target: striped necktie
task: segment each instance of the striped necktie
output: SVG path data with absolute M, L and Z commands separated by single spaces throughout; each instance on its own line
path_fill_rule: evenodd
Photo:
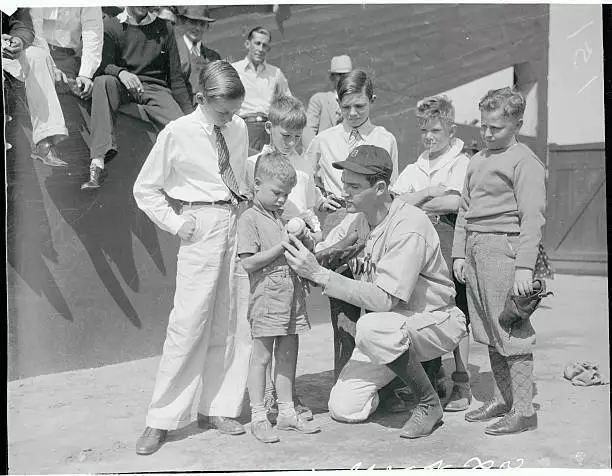
M 214 125 L 214 129 L 216 136 L 219 169 L 223 183 L 227 186 L 231 193 L 231 197 L 230 199 L 233 205 L 238 205 L 238 202 L 243 199 L 239 191 L 239 186 L 230 164 L 230 154 L 226 142 L 219 126 Z
M 357 146 L 361 138 L 359 131 L 355 128 L 353 128 L 350 133 L 348 141 L 349 147 L 351 150 Z

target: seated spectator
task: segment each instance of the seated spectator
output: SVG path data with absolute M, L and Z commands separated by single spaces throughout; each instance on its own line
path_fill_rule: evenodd
M 2 41 L 3 72 L 25 84 L 25 89 L 32 127 L 32 139 L 34 146 L 31 153 L 32 158 L 40 160 L 46 165 L 58 167 L 62 167 L 67 165 L 59 156 L 55 146 L 60 141 L 68 135 L 61 107 L 55 89 L 54 65 L 44 40 L 36 38 L 31 16 L 28 9 L 18 9 L 12 16 L 8 17 L 2 13 L 3 28 Z
M 332 57 L 329 73 L 329 78 L 332 88 L 330 91 L 315 93 L 310 99 L 307 109 L 307 124 L 303 134 L 303 140 L 304 148 L 307 148 L 313 138 L 319 133 L 342 122 L 342 115 L 338 101 L 338 96 L 336 90 L 337 83 L 344 75 L 352 70 L 352 63 L 350 57 L 346 55 Z
M 89 180 L 80 187 L 85 190 L 99 189 L 105 162 L 117 154 L 115 134 L 117 111 L 122 104 L 133 102 L 142 105 L 152 122 L 160 129 L 173 120 L 193 111 L 193 105 L 180 69 L 180 61 L 173 29 L 171 23 L 156 17 L 144 6 L 129 6 L 115 18 L 107 18 L 104 22 L 104 41 L 101 65 L 94 80 L 91 109 L 91 136 L 90 153 L 91 159 Z
M 198 84 L 199 76 L 203 66 L 209 62 L 222 59 L 218 52 L 206 47 L 202 42 L 202 38 L 203 32 L 209 28 L 210 24 L 216 20 L 209 16 L 207 7 L 194 5 L 192 6 L 182 6 L 177 7 L 177 16 L 180 27 L 176 29 L 180 30 L 184 33 L 177 38 L 177 44 L 180 57 L 182 71 L 187 83 L 187 87 L 195 104 L 195 95 L 198 89 Z

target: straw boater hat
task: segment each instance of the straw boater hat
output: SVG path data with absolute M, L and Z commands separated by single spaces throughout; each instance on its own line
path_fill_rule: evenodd
M 186 18 L 192 20 L 207 22 L 212 22 L 216 21 L 215 19 L 210 17 L 210 14 L 207 6 L 190 5 L 188 6 L 176 6 L 177 16 Z

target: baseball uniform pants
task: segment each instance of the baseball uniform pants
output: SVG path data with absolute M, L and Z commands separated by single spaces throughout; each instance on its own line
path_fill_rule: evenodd
M 202 415 L 236 417 L 241 414 L 247 379 L 251 347 L 251 340 L 248 319 L 249 283 L 248 276 L 238 261 L 236 251 L 236 208 L 228 205 L 203 205 L 184 208 L 182 213 L 191 215 L 197 224 L 193 242 L 181 241 L 177 264 L 176 291 L 152 399 L 146 420 L 147 427 L 172 430 L 187 425 L 197 417 L 193 415 L 194 405 Z
M 449 311 L 426 312 L 407 315 L 392 312 L 370 313 L 361 317 L 357 323 L 356 348 L 331 391 L 328 406 L 331 416 L 336 420 L 348 422 L 358 422 L 366 420 L 376 409 L 379 403 L 378 390 L 392 381 L 397 375 L 386 365 L 395 360 L 413 346 L 421 362 L 431 360 L 452 351 L 467 333 L 464 314 L 457 308 L 453 308 Z

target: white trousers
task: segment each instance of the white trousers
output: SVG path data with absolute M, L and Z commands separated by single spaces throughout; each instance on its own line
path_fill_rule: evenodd
M 25 88 L 32 126 L 34 144 L 38 144 L 41 140 L 54 136 L 60 136 L 55 142 L 68 135 L 63 114 L 56 91 L 53 69 L 53 62 L 48 51 L 41 47 L 32 45 L 18 58 L 13 60 L 2 58 L 3 69 L 17 79 L 25 83 Z
M 146 424 L 153 428 L 173 430 L 187 425 L 196 418 L 195 412 L 212 416 L 238 417 L 241 412 L 246 386 L 251 348 L 251 339 L 248 321 L 249 280 L 236 255 L 236 211 L 234 207 L 205 205 L 184 208 L 183 213 L 195 217 L 196 229 L 193 242 L 182 241 L 178 252 L 176 287 L 174 306 L 170 314 L 166 337 Z

